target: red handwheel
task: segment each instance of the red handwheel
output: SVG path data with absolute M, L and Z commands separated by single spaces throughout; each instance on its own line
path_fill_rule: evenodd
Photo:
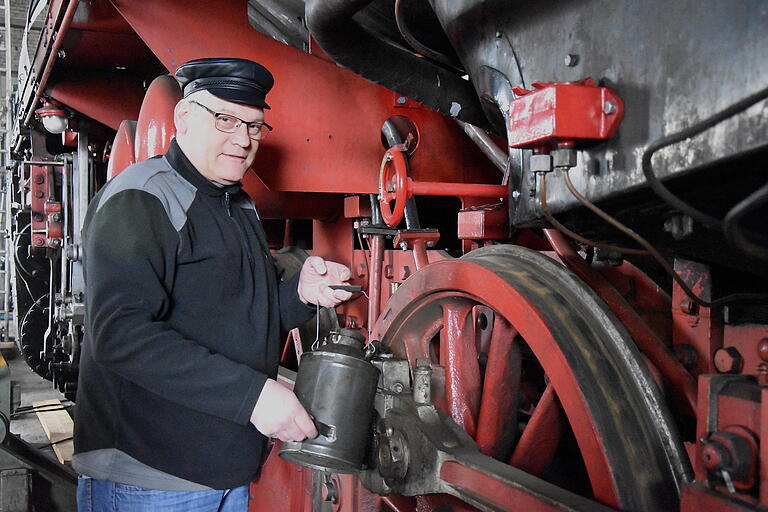
M 408 180 L 406 162 L 403 153 L 398 150 L 390 149 L 385 154 L 380 168 L 379 189 L 379 202 L 383 220 L 389 227 L 395 227 L 402 221 L 408 195 Z M 390 204 L 394 201 L 394 205 Z

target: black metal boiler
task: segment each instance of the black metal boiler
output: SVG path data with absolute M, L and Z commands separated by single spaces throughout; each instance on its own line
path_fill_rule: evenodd
M 380 371 L 366 359 L 363 350 L 364 338 L 352 329 L 340 329 L 338 333 L 331 333 L 326 343 L 318 349 L 302 355 L 294 388 L 295 395 L 314 419 L 319 435 L 313 439 L 307 439 L 301 442 L 287 442 L 283 444 L 279 454 L 283 459 L 302 466 L 339 473 L 354 473 L 362 469 L 371 435 L 371 427 L 374 411 L 374 400 Z

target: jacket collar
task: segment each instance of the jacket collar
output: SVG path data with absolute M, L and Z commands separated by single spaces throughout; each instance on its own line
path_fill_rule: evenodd
M 239 182 L 231 185 L 221 185 L 213 182 L 201 174 L 194 166 L 183 152 L 173 137 L 165 157 L 171 166 L 188 181 L 204 194 L 212 196 L 220 196 L 227 192 L 233 194 L 240 191 L 243 185 Z

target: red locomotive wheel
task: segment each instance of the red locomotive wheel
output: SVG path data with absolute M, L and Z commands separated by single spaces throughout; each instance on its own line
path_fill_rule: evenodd
M 680 483 L 690 471 L 670 418 L 649 373 L 630 338 L 592 291 L 562 266 L 542 254 L 521 247 L 500 245 L 476 250 L 461 259 L 432 263 L 409 278 L 391 299 L 374 332 L 395 354 L 410 361 L 413 368 L 417 358 L 427 357 L 444 370 L 444 386 L 433 384 L 433 401 L 475 438 L 482 452 L 562 487 L 621 510 L 677 510 Z

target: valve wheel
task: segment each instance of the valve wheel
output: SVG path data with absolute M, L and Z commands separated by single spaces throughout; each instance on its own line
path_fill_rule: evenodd
M 379 189 L 379 202 L 383 221 L 390 227 L 395 227 L 402 221 L 408 196 L 408 186 L 407 165 L 402 151 L 390 149 L 385 154 L 380 168 Z
M 398 356 L 409 360 L 413 369 L 418 358 L 426 357 L 445 371 L 443 384 L 439 368 L 433 372 L 433 402 L 473 436 L 482 452 L 568 490 L 622 510 L 675 510 L 678 506 L 680 482 L 691 472 L 669 416 L 651 377 L 631 339 L 591 290 L 561 265 L 540 253 L 520 247 L 499 245 L 476 250 L 460 259 L 432 263 L 409 278 L 394 294 L 373 333 Z M 418 510 L 456 500 L 450 497 L 418 496 Z

